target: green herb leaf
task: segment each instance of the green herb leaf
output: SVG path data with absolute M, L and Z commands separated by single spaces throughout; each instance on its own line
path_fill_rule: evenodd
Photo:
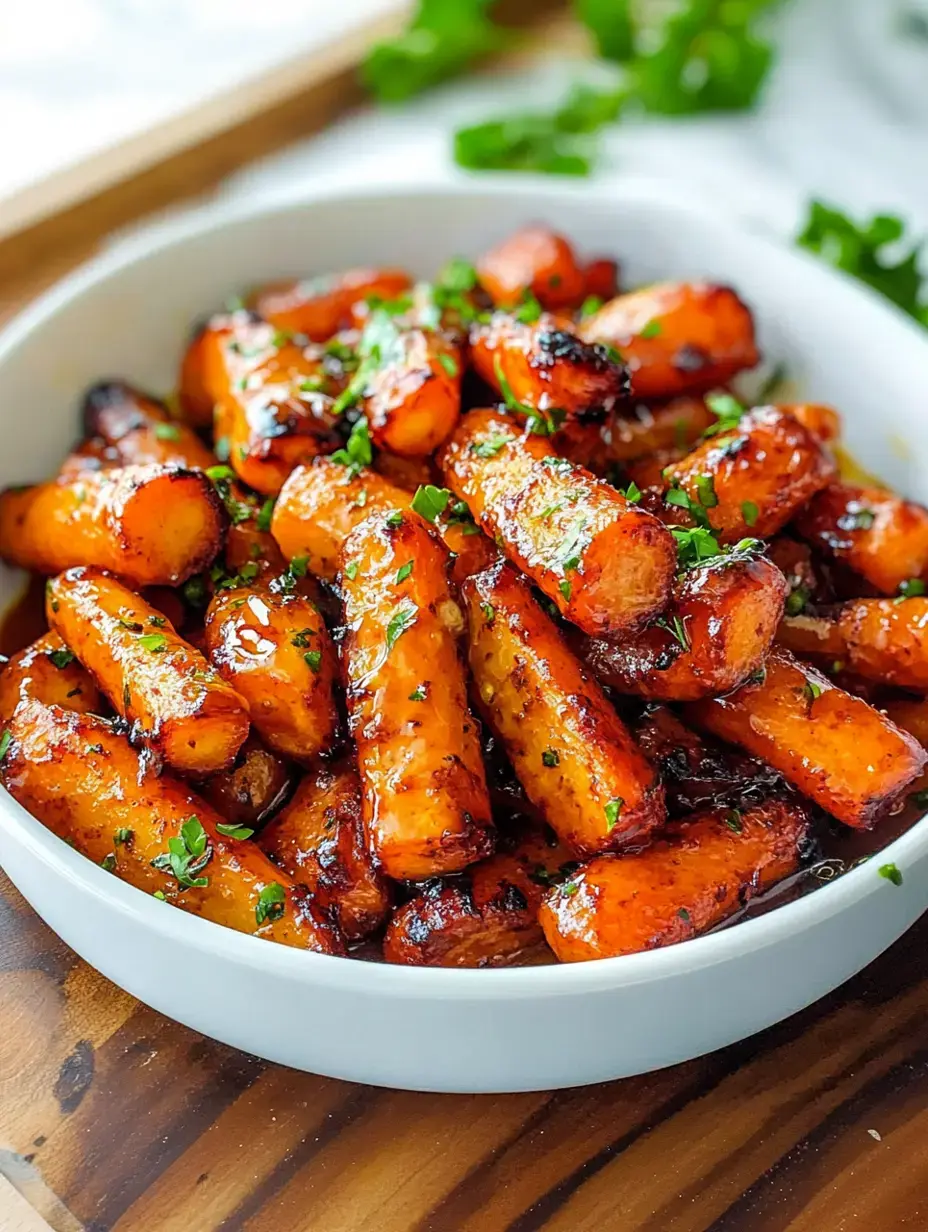
M 894 863 L 889 863 L 881 865 L 877 870 L 880 876 L 888 880 L 895 886 L 901 886 L 903 882 L 903 878 L 902 873 Z
M 410 560 L 400 567 L 396 575 L 396 584 L 400 584 L 412 574 L 414 562 Z
M 525 324 L 532 324 L 538 321 L 543 312 L 542 305 L 534 294 L 528 291 L 523 294 L 522 301 L 515 310 L 514 315 L 519 322 Z
M 359 563 L 356 561 L 352 561 L 345 565 L 344 573 L 349 580 L 353 580 L 357 577 L 359 570 Z
M 401 527 L 403 520 L 403 514 L 401 510 L 394 511 L 385 520 L 386 527 L 387 526 L 394 529 Z
M 551 768 L 559 765 L 559 753 L 555 750 L 550 748 L 543 751 L 542 756 L 542 762 L 544 766 Z
M 632 480 L 628 485 L 623 494 L 626 500 L 630 503 L 635 504 L 639 503 L 642 497 L 642 493 L 637 484 Z
M 401 635 L 416 623 L 418 610 L 414 604 L 408 602 L 395 611 L 387 626 L 386 639 L 387 651 L 391 650 Z
M 611 833 L 617 823 L 623 807 L 624 807 L 624 800 L 620 797 L 616 797 L 608 802 L 604 808 L 607 825 L 607 832 Z
M 582 303 L 579 311 L 579 315 L 581 319 L 585 318 L 594 314 L 602 307 L 604 302 L 602 298 L 598 296 L 588 296 Z
M 142 648 L 152 653 L 160 653 L 166 650 L 168 643 L 165 634 L 153 633 L 140 636 L 138 640 Z
M 683 569 L 688 569 L 721 554 L 722 550 L 715 536 L 708 530 L 703 527 L 687 529 L 671 526 L 671 532 L 677 545 L 679 566 Z
M 663 617 L 656 619 L 654 623 L 670 632 L 685 653 L 690 649 L 690 643 L 686 632 L 685 625 L 680 616 L 675 614 L 670 619 Z
M 487 624 L 492 624 L 495 619 L 495 609 L 490 603 L 481 604 L 481 610 L 485 618 Z
M 803 689 L 803 693 L 808 700 L 810 705 L 822 695 L 823 689 L 817 682 L 807 679 Z
M 714 485 L 714 479 L 712 475 L 703 474 L 695 477 L 695 482 L 699 503 L 704 509 L 714 508 L 719 504 Z
M 314 629 L 307 627 L 292 635 L 291 644 L 298 649 L 305 649 L 311 645 L 311 639 L 314 634 Z
M 602 58 L 622 62 L 630 60 L 634 56 L 635 38 L 635 28 L 632 20 L 630 0 L 574 0 L 574 7 L 580 20 L 588 27 L 596 42 L 599 54 Z
M 809 591 L 801 585 L 792 590 L 786 601 L 785 611 L 788 616 L 797 616 L 803 611 L 810 597 Z
M 256 516 L 255 522 L 257 530 L 264 533 L 269 533 L 271 528 L 271 524 L 276 502 L 274 497 L 269 497 L 264 503 Z
M 447 507 L 452 495 L 448 489 L 426 484 L 418 488 L 411 502 L 411 509 L 431 523 L 434 523 Z
M 217 823 L 216 828 L 218 833 L 226 837 L 244 841 L 251 838 L 255 833 L 254 829 L 239 824 L 225 823 Z
M 345 447 L 336 451 L 330 455 L 330 460 L 348 468 L 351 475 L 355 476 L 365 467 L 370 465 L 373 457 L 367 420 L 361 416 L 353 425 Z
M 100 866 L 103 870 L 111 873 L 115 871 L 117 861 L 115 853 L 107 853 L 100 862 Z
M 157 422 L 154 427 L 154 433 L 157 440 L 175 442 L 180 441 L 181 433 L 179 425 L 168 422 Z
M 134 838 L 134 831 L 130 828 L 120 827 L 114 833 L 114 845 L 121 845 L 128 844 Z
M 64 648 L 62 649 L 49 652 L 49 658 L 52 663 L 57 669 L 62 670 L 74 661 L 75 656 L 70 649 Z
M 492 434 L 485 439 L 470 444 L 470 452 L 481 458 L 490 458 L 499 453 L 509 442 L 510 437 L 499 434 Z
M 565 602 L 569 602 L 572 594 L 572 586 L 570 581 L 566 579 L 559 582 L 558 589 Z
M 417 702 L 424 701 L 427 696 L 427 692 L 428 688 L 427 684 L 419 684 L 416 688 L 409 696 L 408 700 Z
M 677 915 L 683 922 L 687 924 L 691 923 L 691 918 L 690 914 L 686 908 L 682 907 L 677 910 Z
M 747 411 L 746 407 L 730 394 L 723 392 L 714 392 L 706 395 L 705 400 L 707 406 L 717 418 L 717 422 L 711 425 L 703 434 L 703 438 L 710 438 L 731 431 L 736 428 Z
M 285 911 L 286 895 L 284 888 L 279 883 L 273 882 L 263 888 L 260 892 L 255 910 L 256 922 L 259 927 L 267 921 L 272 922 L 282 917 Z
M 458 377 L 460 369 L 457 360 L 450 354 L 446 352 L 441 352 L 438 356 L 439 362 L 449 376 L 453 378 Z
M 875 215 L 859 225 L 835 207 L 814 199 L 810 204 L 807 220 L 796 241 L 799 246 L 819 256 L 828 263 L 863 282 L 923 325 L 928 327 L 928 283 L 921 271 L 922 240 L 907 239 L 905 223 L 900 217 L 889 215 Z
M 322 654 L 320 650 L 306 651 L 303 657 L 306 663 L 314 674 L 319 674 L 321 668 Z
M 897 604 L 904 599 L 923 596 L 926 594 L 926 587 L 924 582 L 918 578 L 911 578 L 901 582 L 898 588 L 900 594 L 896 600 Z
M 739 834 L 743 832 L 742 815 L 741 811 L 737 809 L 731 809 L 724 815 L 723 819 L 725 826 L 734 832 Z
M 0 763 L 4 759 L 12 741 L 12 734 L 9 729 L 5 729 L 0 736 Z
M 758 506 L 754 502 L 748 501 L 744 501 L 741 505 L 742 516 L 746 525 L 752 527 L 756 524 L 759 514 Z
M 662 329 L 662 325 L 659 320 L 653 319 L 646 324 L 638 333 L 638 337 L 642 339 L 650 339 L 660 336 Z

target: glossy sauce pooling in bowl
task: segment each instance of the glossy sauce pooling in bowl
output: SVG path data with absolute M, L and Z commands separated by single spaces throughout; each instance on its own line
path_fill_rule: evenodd
M 874 854 L 910 822 L 926 760 L 928 672 L 926 510 L 901 496 L 842 483 L 833 455 L 841 418 L 827 407 L 742 405 L 731 384 L 761 359 L 751 311 L 733 287 L 681 282 L 619 290 L 611 254 L 578 253 L 567 237 L 536 224 L 418 283 L 384 254 L 383 268 L 294 272 L 291 282 L 247 289 L 249 308 L 215 313 L 178 359 L 180 414 L 123 381 L 97 386 L 85 403 L 84 438 L 45 483 L 0 493 L 0 555 L 36 576 L 2 627 L 0 779 L 52 831 L 141 891 L 244 933 L 326 953 L 360 952 L 409 965 L 494 966 L 614 956 L 671 945 L 774 906 Z M 93 799 L 120 801 L 112 826 Z

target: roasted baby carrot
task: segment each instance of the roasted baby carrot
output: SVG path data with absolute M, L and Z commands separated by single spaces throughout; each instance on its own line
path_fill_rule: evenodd
M 468 620 L 468 657 L 481 711 L 503 745 L 527 796 L 566 845 L 580 857 L 619 848 L 644 837 L 664 820 L 664 795 L 657 776 L 601 690 L 567 646 L 550 617 L 535 603 L 528 585 L 509 564 L 501 564 L 464 582 L 462 592 Z
M 664 615 L 640 633 L 616 642 L 579 636 L 571 642 L 600 680 L 619 691 L 660 700 L 690 700 L 729 692 L 760 667 L 774 639 L 788 593 L 784 575 L 770 561 L 750 551 L 718 555 L 682 571 L 675 583 L 671 602 Z
M 172 419 L 163 403 L 149 397 L 124 381 L 106 381 L 93 386 L 86 392 L 82 405 L 83 426 L 86 436 L 102 443 L 106 460 L 118 465 L 149 464 L 170 464 L 205 470 L 216 464 L 217 459 L 187 424 Z
M 582 341 L 558 318 L 546 313 L 528 322 L 508 313 L 496 312 L 488 321 L 475 324 L 470 333 L 470 360 L 477 373 L 502 396 L 515 412 L 556 425 L 566 418 L 601 418 L 628 395 L 628 374 L 620 359 L 609 347 Z
M 298 570 L 292 565 L 279 577 L 234 578 L 214 595 L 206 615 L 205 636 L 209 659 L 218 673 L 246 702 L 254 729 L 272 751 L 295 760 L 308 762 L 329 748 L 336 734 L 337 718 L 333 689 L 337 668 L 335 650 L 316 604 L 298 590 Z
M 578 329 L 583 339 L 617 348 L 630 372 L 633 395 L 642 399 L 667 399 L 683 393 L 704 391 L 727 383 L 736 373 L 754 366 L 759 360 L 751 312 L 731 288 L 705 283 L 662 283 L 616 297 L 582 321 Z
M 350 730 L 357 743 L 367 839 L 380 866 L 393 879 L 418 879 L 459 869 L 489 853 L 494 843 L 489 803 L 476 722 L 470 712 L 460 642 L 464 619 L 450 591 L 447 575 L 448 554 L 422 518 L 408 510 L 372 516 L 355 529 L 343 547 L 341 578 L 347 631 L 343 652 Z
M 769 654 L 759 679 L 747 682 L 728 696 L 694 702 L 684 708 L 684 719 L 764 759 L 802 792 L 844 823 L 856 827 L 868 827 L 895 806 L 909 785 L 924 769 L 928 758 L 917 742 L 870 705 L 838 688 L 818 671 L 797 661 L 788 651 L 776 648 Z
M 133 726 L 133 734 L 161 754 L 168 764 L 185 773 L 205 775 L 230 765 L 249 732 L 248 708 L 241 696 L 221 679 L 199 652 L 182 639 L 163 615 L 110 575 L 87 569 L 74 569 L 49 581 L 45 609 L 50 624 L 85 666 L 118 713 Z
M 569 309 L 580 304 L 586 292 L 584 272 L 569 241 L 549 228 L 538 224 L 522 228 L 482 255 L 476 263 L 477 274 L 481 285 L 498 307 L 512 308 L 532 295 L 545 310 Z
M 802 614 L 784 619 L 777 637 L 779 643 L 798 655 L 824 656 L 844 670 L 877 682 L 918 691 L 928 691 L 928 597 L 910 597 L 897 599 L 863 599 L 847 602 L 813 615 Z
M 254 843 L 227 837 L 225 820 L 172 774 L 145 774 L 138 755 L 112 725 L 94 716 L 29 702 L 17 713 L 8 729 L 11 737 L 0 770 L 3 784 L 16 800 L 61 838 L 70 842 L 87 857 L 144 892 L 215 923 L 287 945 L 331 954 L 345 951 L 335 928 L 301 888 L 272 864 Z
M 60 637 L 55 633 L 48 633 L 10 658 L 0 671 L 0 722 L 8 721 L 19 704 L 30 699 L 49 705 L 55 705 L 85 713 L 101 711 L 105 703 L 93 679 Z
M 577 866 L 566 848 L 542 830 L 526 827 L 495 854 L 469 868 L 463 876 L 446 882 L 435 881 L 394 912 L 384 938 L 384 956 L 388 962 L 409 965 L 480 968 L 514 965 L 545 950 L 537 913 L 547 887 Z
M 441 457 L 445 482 L 469 507 L 477 523 L 544 592 L 568 619 L 588 633 L 615 636 L 634 631 L 660 612 L 667 602 L 676 563 L 676 551 L 671 534 L 656 517 L 626 500 L 615 488 L 557 455 L 546 438 L 524 434 L 514 419 L 492 411 L 478 411 L 467 414 Z
M 208 478 L 200 472 L 155 466 L 133 466 L 86 474 L 63 482 L 52 482 L 0 492 L 0 557 L 9 563 L 43 574 L 55 574 L 73 566 L 86 565 L 113 570 L 137 585 L 177 585 L 207 566 L 221 549 L 227 526 L 226 513 Z
M 919 579 L 928 572 L 928 509 L 881 489 L 860 487 L 834 482 L 815 496 L 796 517 L 796 530 L 813 546 L 849 566 L 883 594 L 891 595 L 911 579 Z
M 199 790 L 228 823 L 254 830 L 276 811 L 288 794 L 292 777 L 291 768 L 282 758 L 264 746 L 256 736 L 250 734 L 230 767 L 207 778 L 200 785 Z
M 733 543 L 747 536 L 768 537 L 776 533 L 836 474 L 834 462 L 816 438 L 793 417 L 771 406 L 748 412 L 729 428 L 708 439 L 679 461 L 669 464 L 662 473 L 669 488 L 666 498 L 670 513 L 678 512 L 682 521 L 708 526 L 722 542 Z
M 387 880 L 377 869 L 367 845 L 362 819 L 361 787 L 357 769 L 352 760 L 311 770 L 299 785 L 293 798 L 262 832 L 258 840 L 262 850 L 297 882 L 307 885 L 318 902 L 330 910 L 348 941 L 363 939 L 382 925 L 388 914 L 392 895 Z
M 799 848 L 807 828 L 807 818 L 799 807 L 773 800 L 747 810 L 709 809 L 672 828 L 671 835 L 636 854 L 621 857 L 603 856 L 589 862 L 549 892 L 538 913 L 547 941 L 561 962 L 574 962 L 640 952 L 680 942 L 713 927 L 753 898 L 799 869 Z
M 612 460 L 624 462 L 647 456 L 663 450 L 677 448 L 686 449 L 694 445 L 705 430 L 718 421 L 702 397 L 682 395 L 665 402 L 651 403 L 636 401 L 616 412 L 611 419 L 609 434 L 609 450 Z
M 249 306 L 278 329 L 304 335 L 312 341 L 323 342 L 352 324 L 352 307 L 362 301 L 393 301 L 411 288 L 411 279 L 404 271 L 393 269 L 357 268 L 307 279 L 273 283 L 258 289 L 248 297 Z

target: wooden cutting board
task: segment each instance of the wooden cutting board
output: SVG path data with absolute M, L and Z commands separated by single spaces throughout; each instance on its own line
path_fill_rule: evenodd
M 340 1232 L 809 1232 L 913 1232 L 928 1226 L 928 918 L 866 971 L 813 1008 L 761 1035 L 708 1057 L 651 1075 L 584 1089 L 509 1096 L 436 1096 L 387 1091 L 296 1073 L 207 1040 L 142 1006 L 89 968 L 41 922 L 0 872 L 0 1232 Z M 272 105 L 0 244 L 0 312 L 8 313 L 93 251 L 110 230 L 212 187 L 232 170 L 324 125 L 359 99 L 351 66 L 347 65 Z M 562 44 L 566 26 L 542 23 L 540 38 Z M 326 1030 L 325 1008 L 303 1029 Z

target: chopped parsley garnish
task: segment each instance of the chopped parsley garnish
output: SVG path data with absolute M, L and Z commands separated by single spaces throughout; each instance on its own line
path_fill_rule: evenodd
M 408 700 L 416 702 L 424 701 L 427 698 L 428 684 L 419 684 L 409 696 Z
M 690 914 L 686 908 L 682 907 L 677 910 L 677 915 L 684 923 L 689 924 L 691 923 L 691 918 Z
M 622 494 L 629 503 L 635 504 L 639 503 L 642 497 L 642 492 L 635 482 L 632 480 Z
M 120 827 L 114 833 L 114 844 L 119 845 L 128 844 L 134 838 L 134 831 L 130 828 Z
M 210 860 L 212 852 L 208 842 L 208 837 L 196 815 L 192 815 L 182 824 L 179 836 L 168 839 L 168 852 L 158 855 L 150 864 L 159 871 L 172 874 L 181 887 L 196 888 L 208 885 L 208 878 L 199 876 Z
M 652 319 L 639 331 L 638 336 L 643 339 L 649 339 L 657 337 L 662 333 L 662 326 L 660 321 L 656 319 Z
M 115 871 L 117 861 L 115 853 L 107 853 L 100 862 L 100 866 L 103 870 L 111 873 Z
M 388 624 L 386 634 L 386 643 L 388 651 L 392 649 L 402 634 L 415 624 L 417 618 L 418 610 L 414 604 L 406 603 L 395 611 Z
M 269 533 L 276 502 L 274 497 L 268 497 L 258 512 L 256 516 L 255 522 L 257 530 L 264 533 Z
M 544 766 L 551 768 L 559 765 L 559 753 L 555 750 L 550 748 L 543 751 L 542 756 L 542 762 Z
M 495 619 L 495 608 L 490 603 L 483 603 L 481 606 L 481 610 L 485 618 L 487 624 L 492 624 Z
M 12 741 L 12 734 L 9 729 L 5 729 L 0 737 L 0 762 L 3 761 Z
M 744 501 L 741 505 L 742 516 L 746 525 L 751 528 L 756 524 L 759 514 L 759 510 L 756 503 L 749 501 Z
M 887 863 L 882 865 L 877 869 L 880 876 L 888 880 L 895 886 L 901 886 L 903 882 L 903 878 L 902 873 L 894 863 Z
M 579 891 L 580 887 L 578 883 L 574 882 L 563 882 L 560 887 L 560 893 L 566 897 L 571 897 Z
M 458 363 L 454 356 L 446 352 L 441 352 L 438 357 L 439 362 L 449 376 L 453 378 L 457 377 L 460 371 Z
M 703 527 L 687 529 L 672 526 L 671 533 L 677 545 L 678 559 L 681 568 L 686 569 L 694 567 L 703 561 L 720 555 L 722 550 L 715 536 L 708 530 Z
M 703 432 L 703 438 L 709 438 L 735 429 L 746 412 L 746 407 L 730 394 L 722 392 L 706 394 L 705 403 L 718 420 Z
M 321 668 L 322 656 L 322 652 L 317 649 L 312 651 L 307 651 L 303 656 L 304 660 L 314 674 L 319 674 Z
M 284 888 L 278 882 L 272 882 L 263 888 L 260 892 L 255 910 L 256 922 L 259 927 L 267 921 L 272 922 L 282 917 L 285 911 L 286 895 Z
M 532 292 L 525 292 L 521 302 L 514 311 L 515 318 L 522 324 L 535 324 L 542 315 L 542 305 Z
M 683 651 L 689 651 L 690 645 L 683 621 L 679 615 L 675 615 L 669 619 L 667 618 L 658 618 L 655 622 L 655 624 L 666 629 L 674 638 L 678 643 Z
M 195 609 L 201 609 L 207 607 L 209 600 L 209 595 L 205 577 L 201 573 L 190 578 L 184 585 L 181 592 L 185 603 Z
M 620 797 L 616 797 L 608 802 L 604 808 L 607 825 L 607 832 L 611 833 L 618 821 L 622 810 L 624 806 L 624 800 Z
M 228 513 L 233 525 L 238 525 L 252 517 L 254 510 L 251 504 L 238 499 L 231 486 L 235 476 L 231 468 L 225 465 L 209 467 L 205 473 L 210 478 Z
M 372 451 L 367 420 L 361 416 L 353 425 L 345 447 L 338 450 L 330 455 L 330 460 L 347 467 L 352 477 L 356 476 L 365 467 L 370 465 L 372 461 Z
M 731 809 L 726 812 L 723 818 L 723 821 L 726 827 L 734 832 L 739 834 L 743 832 L 742 815 L 741 811 L 737 809 Z
M 808 699 L 810 706 L 821 696 L 823 691 L 821 686 L 817 682 L 807 679 L 803 689 L 804 696 Z
M 353 580 L 357 577 L 360 567 L 358 561 L 352 561 L 345 565 L 344 573 L 349 580 Z
M 156 628 L 162 628 L 167 624 L 166 617 L 159 615 L 148 617 L 148 624 Z
M 593 295 L 586 298 L 581 305 L 579 312 L 580 317 L 583 318 L 593 315 L 603 306 L 604 301 L 601 297 Z
M 566 602 L 570 601 L 572 593 L 572 586 L 570 580 L 564 579 L 558 584 L 558 589 L 563 598 Z
M 157 633 L 143 635 L 139 637 L 139 643 L 143 648 L 151 653 L 160 653 L 166 650 L 168 643 L 165 635 Z
M 414 562 L 410 560 L 400 567 L 396 575 L 396 584 L 400 584 L 408 578 L 412 573 L 413 571 Z
M 786 601 L 785 611 L 788 616 L 797 616 L 803 611 L 810 597 L 808 589 L 801 585 L 792 590 Z
M 434 523 L 447 507 L 452 495 L 448 489 L 440 488 L 430 484 L 419 486 L 412 500 L 411 505 L 412 510 L 424 518 L 430 523 Z
M 400 527 L 403 521 L 403 514 L 401 510 L 397 510 L 388 516 L 385 521 L 386 526 L 394 529 Z
M 311 645 L 311 638 L 315 632 L 312 628 L 306 627 L 293 635 L 291 639 L 291 644 L 298 649 L 305 649 Z
M 709 475 L 699 475 L 695 477 L 695 484 L 697 491 L 699 502 L 703 509 L 708 509 L 718 505 L 718 497 L 715 490 L 713 476 Z
M 924 582 L 919 578 L 911 578 L 901 582 L 898 588 L 899 594 L 895 602 L 900 603 L 903 599 L 922 596 L 926 595 L 926 587 Z
M 470 452 L 481 458 L 488 458 L 493 457 L 501 451 L 509 442 L 510 437 L 500 434 L 492 434 L 485 439 L 470 444 Z
M 69 648 L 66 648 L 49 652 L 49 658 L 52 663 L 57 669 L 62 670 L 68 666 L 74 661 L 75 657 L 74 653 Z
M 239 824 L 225 823 L 217 823 L 216 828 L 219 834 L 225 837 L 232 838 L 238 840 L 246 840 L 251 838 L 255 833 L 254 829 Z
M 176 424 L 168 422 L 157 422 L 154 427 L 154 433 L 157 440 L 175 442 L 179 441 L 181 436 L 180 427 Z

